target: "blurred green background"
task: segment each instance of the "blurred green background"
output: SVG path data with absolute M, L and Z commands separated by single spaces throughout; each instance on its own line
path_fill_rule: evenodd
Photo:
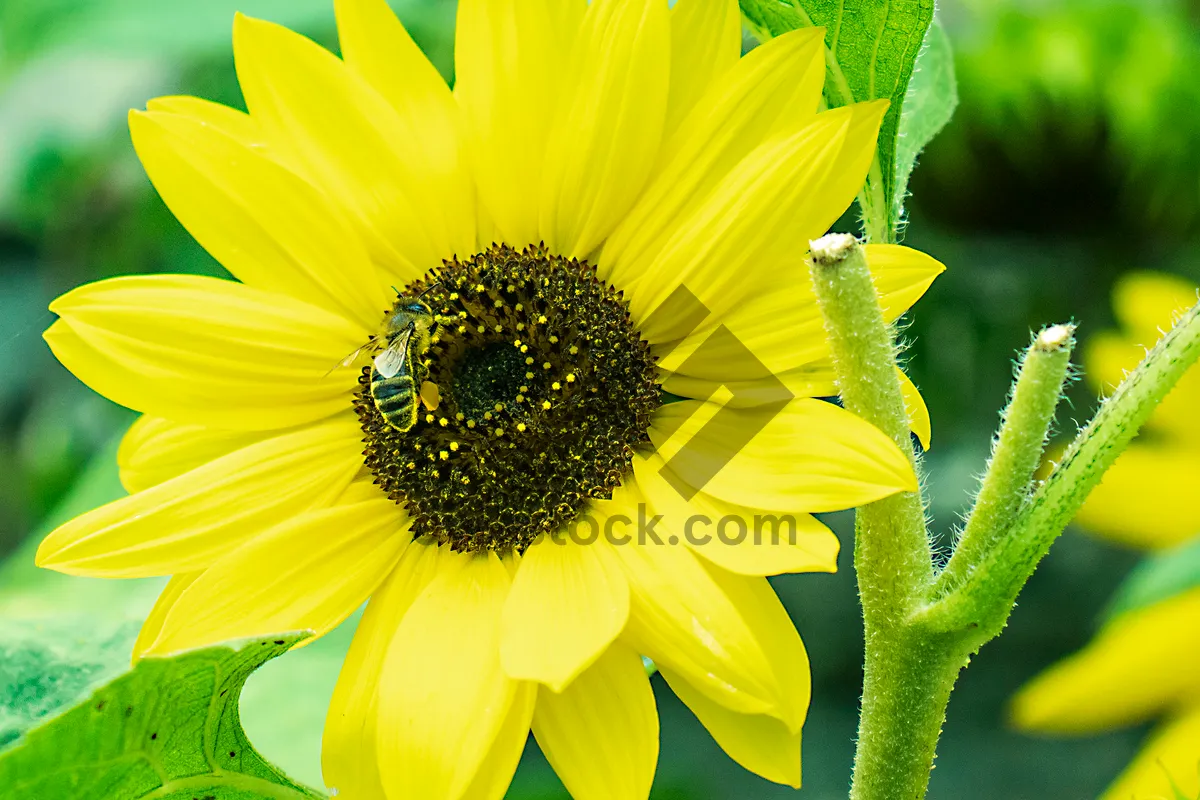
M 935 529 L 946 534 L 958 521 L 984 460 L 1010 378 L 1014 354 L 1041 324 L 1074 320 L 1084 337 L 1113 323 L 1107 296 L 1121 271 L 1155 267 L 1200 281 L 1200 258 L 1193 255 L 1200 223 L 1200 2 L 1191 0 L 943 0 L 939 12 L 955 46 L 961 103 L 952 124 L 931 144 L 913 176 L 907 243 L 932 253 L 950 268 L 915 310 L 906 332 L 910 370 L 933 414 L 935 443 L 928 457 Z M 171 271 L 223 274 L 168 213 L 138 166 L 125 127 L 125 112 L 156 95 L 183 92 L 240 105 L 229 43 L 234 10 L 288 24 L 335 48 L 330 0 L 0 0 L 0 493 L 0 615 L 79 619 L 72 658 L 95 661 L 71 680 L 125 659 L 128 652 L 108 652 L 153 595 L 155 584 L 93 581 L 41 574 L 32 567 L 32 546 L 54 518 L 97 505 L 118 493 L 112 446 L 133 415 L 91 393 L 55 362 L 39 336 L 53 319 L 45 307 L 54 296 L 80 283 L 118 274 Z M 1021 682 L 1087 640 L 1103 603 L 1135 555 L 1068 531 L 1027 588 L 1005 634 L 976 657 L 952 700 L 930 797 L 1094 798 L 1131 757 L 1144 730 L 1073 741 L 1028 738 L 1005 730 L 1004 701 Z M 804 746 L 805 798 L 842 798 L 848 785 L 861 672 L 861 632 L 849 558 L 849 514 L 831 517 L 845 545 L 839 575 L 790 576 L 774 581 L 810 649 L 815 686 Z M 243 703 L 248 731 L 267 755 L 301 779 L 317 784 L 320 723 L 354 620 L 324 641 L 270 665 L 253 679 Z M 797 794 L 752 777 L 728 760 L 663 685 L 656 684 L 664 729 L 655 798 L 777 798 Z M 397 11 L 436 65 L 452 80 L 454 1 L 392 0 Z M 565 798 L 563 790 L 531 744 L 509 797 Z M 1065 436 L 1090 415 L 1095 399 L 1077 384 L 1058 424 Z M 838 228 L 853 231 L 857 217 L 850 211 Z M 22 678 L 36 689 L 41 679 L 35 670 Z M 61 655 L 49 653 L 45 675 Z

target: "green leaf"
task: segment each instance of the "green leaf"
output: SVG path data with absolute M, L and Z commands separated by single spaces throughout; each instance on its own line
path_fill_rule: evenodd
M 738 0 L 744 17 L 754 34 L 764 40 L 801 27 L 818 26 L 826 27 L 827 73 L 824 98 L 831 108 L 886 97 L 891 103 L 880 130 L 877 154 L 859 198 L 867 237 L 878 242 L 896 241 L 899 220 L 893 199 L 898 192 L 897 145 L 903 108 L 915 63 L 933 19 L 934 0 Z
M 919 154 L 950 120 L 958 103 L 958 97 L 952 48 L 949 37 L 936 17 L 929 29 L 924 47 L 916 63 L 901 113 L 896 151 L 896 176 L 893 200 L 893 219 L 903 221 L 903 205 L 907 195 L 907 185 Z
M 1170 599 L 1185 592 L 1200 589 L 1200 536 L 1193 540 L 1148 557 L 1139 563 L 1118 589 L 1105 612 L 1106 622 L 1117 617 Z
M 256 668 L 287 650 L 306 635 L 290 634 L 141 660 L 130 672 L 97 690 L 89 699 L 31 732 L 15 746 L 0 755 L 0 800 L 24 800 L 28 798 L 104 798 L 108 800 L 194 800 L 312 800 L 324 796 L 290 780 L 255 751 L 242 731 L 237 704 L 245 681 Z

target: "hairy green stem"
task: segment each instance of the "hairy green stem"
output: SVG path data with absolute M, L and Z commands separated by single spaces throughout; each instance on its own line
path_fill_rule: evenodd
M 916 469 L 909 422 L 897 372 L 895 345 L 882 313 L 863 249 L 853 236 L 833 233 L 812 243 L 812 276 L 829 339 L 840 394 L 847 409 L 871 423 L 890 436 Z M 860 592 L 867 622 L 891 619 L 922 597 L 932 578 L 931 554 L 919 492 L 904 492 L 858 509 L 857 527 L 868 532 L 856 538 L 856 559 L 863 559 L 864 569 L 859 571 Z
M 1020 591 L 1059 534 L 1078 511 L 1088 495 L 1178 380 L 1200 357 L 1200 303 L 1188 311 L 1105 402 L 1067 450 L 1063 460 L 1023 507 L 1007 532 L 961 585 L 915 614 L 913 621 L 931 631 L 957 632 L 973 630 L 985 641 L 1001 631 Z
M 964 656 L 962 648 L 946 647 L 942 637 L 919 639 L 910 635 L 906 618 L 924 599 L 933 579 L 931 555 L 920 492 L 906 492 L 864 506 L 857 511 L 854 559 L 864 617 L 865 649 L 863 701 L 851 797 L 855 800 L 882 800 L 901 797 L 918 799 L 924 795 L 948 696 Z M 862 248 L 853 237 L 834 233 L 812 243 L 812 276 L 818 301 L 824 317 L 840 393 L 846 408 L 869 421 L 893 439 L 917 470 L 906 412 L 897 375 L 895 345 L 882 313 Z
M 935 596 L 945 594 L 953 587 L 962 583 L 990 552 L 1007 531 L 1018 511 L 1027 498 L 1069 370 L 1074 326 L 1056 325 L 1040 331 L 1023 357 L 1009 403 L 1002 416 L 1003 421 L 981 489 L 951 558 L 935 584 Z

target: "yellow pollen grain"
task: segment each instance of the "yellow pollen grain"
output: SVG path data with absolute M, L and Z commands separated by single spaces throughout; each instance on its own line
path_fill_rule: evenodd
M 514 339 L 514 346 L 519 347 L 523 344 L 522 343 L 520 339 Z
M 518 388 L 518 392 L 524 393 L 528 392 L 528 386 L 523 385 Z
M 568 373 L 565 380 L 569 383 L 573 383 L 576 379 L 575 373 Z
M 503 328 L 504 327 L 500 324 L 496 324 L 494 327 L 495 332 L 498 333 L 502 332 Z
M 485 420 L 491 420 L 492 418 L 492 413 L 489 411 L 485 412 L 483 416 Z
M 550 343 L 554 344 L 558 343 L 559 339 L 556 335 L 552 335 L 548 337 L 550 342 Z
M 474 422 L 473 418 L 472 420 L 467 420 L 467 427 L 470 429 L 474 429 L 476 426 L 475 420 Z
M 548 370 L 552 368 L 552 364 L 549 362 L 544 362 L 542 366 L 544 367 L 542 368 Z
M 523 394 L 518 394 L 516 397 L 516 402 L 520 403 L 524 402 L 525 398 Z
M 456 421 L 460 421 L 464 420 L 465 416 L 462 412 L 458 412 L 455 416 Z
M 537 320 L 539 324 L 543 324 L 547 322 L 547 317 L 544 315 L 539 315 L 537 319 Z
M 435 418 L 436 417 L 432 414 L 427 414 L 426 417 L 426 423 L 430 423 L 434 422 Z
M 476 292 L 483 292 L 487 289 L 486 288 L 483 284 L 478 284 L 474 287 Z
M 459 325 L 457 331 L 460 334 L 464 334 L 466 331 L 466 326 L 464 325 Z
M 569 349 L 569 354 L 574 355 L 578 354 L 579 350 L 580 349 L 576 346 L 572 345 Z
M 480 335 L 481 334 L 485 333 L 486 329 L 487 328 L 483 325 L 479 325 L 478 327 L 477 325 L 477 331 Z
M 497 402 L 494 406 L 494 410 L 497 412 L 502 412 L 504 409 L 504 405 L 501 403 Z
M 439 458 L 444 461 L 449 459 L 449 453 L 445 450 L 441 450 L 443 451 L 439 451 Z
M 504 432 L 502 428 L 498 427 L 494 429 L 494 435 L 497 437 L 502 437 Z
M 469 476 L 464 475 L 461 480 L 461 482 L 465 485 L 469 484 L 470 480 Z
M 534 363 L 534 359 L 531 357 L 527 357 L 525 361 L 526 365 L 531 365 Z
M 449 422 L 448 418 L 443 417 L 439 419 L 439 425 L 443 427 L 444 427 L 448 426 Z
M 494 306 L 495 308 L 499 308 L 503 307 L 504 304 L 502 300 L 498 299 L 494 301 Z
M 556 391 L 561 390 L 562 387 L 560 382 L 556 381 L 552 383 L 552 389 Z
M 456 292 L 451 292 L 448 298 L 452 301 L 458 300 L 460 295 Z
M 527 353 L 528 351 L 528 346 L 523 344 L 520 348 L 521 353 Z
M 548 401 L 543 401 L 542 406 L 543 410 L 548 410 L 552 407 L 550 402 L 547 400 Z
M 525 378 L 527 379 L 531 379 L 534 377 L 534 373 L 530 372 L 526 372 L 525 374 Z
M 518 322 L 516 325 L 516 329 L 519 331 L 523 331 L 525 328 L 525 324 L 522 322 Z
M 522 422 L 517 424 L 517 430 L 520 432 L 524 432 L 526 429 L 526 424 Z
M 452 441 L 449 445 L 450 450 L 456 452 L 458 451 L 460 446 L 457 441 Z

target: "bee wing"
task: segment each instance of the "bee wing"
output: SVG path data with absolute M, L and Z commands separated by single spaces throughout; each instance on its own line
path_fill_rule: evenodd
M 413 329 L 412 327 L 397 336 L 388 348 L 374 358 L 374 369 L 385 378 L 395 377 L 406 368 L 408 343 Z
M 356 349 L 340 361 L 325 374 L 326 377 L 337 369 L 351 366 L 365 351 L 372 349 L 378 346 L 378 337 L 373 337 L 370 341 Z

